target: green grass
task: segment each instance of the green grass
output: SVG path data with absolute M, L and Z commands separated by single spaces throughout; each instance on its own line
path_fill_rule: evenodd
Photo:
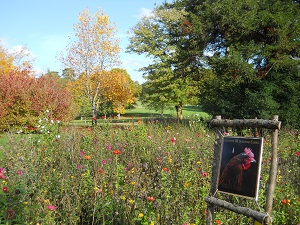
M 148 109 L 144 106 L 138 101 L 136 107 L 133 109 L 128 109 L 124 115 L 121 116 L 126 117 L 141 117 L 146 118 L 157 117 L 161 117 L 163 113 L 154 110 L 152 109 Z M 200 117 L 207 118 L 211 117 L 205 112 L 204 112 L 200 106 L 184 106 L 183 109 L 183 114 L 184 118 L 195 116 L 196 114 Z M 176 117 L 176 112 L 175 107 L 173 108 L 169 108 L 165 110 L 164 109 L 163 116 L 166 117 Z
M 0 163 L 4 158 L 4 154 L 3 150 L 7 147 L 8 143 L 7 138 L 5 134 L 0 134 Z
M 128 124 L 132 123 L 132 124 L 136 123 L 140 120 L 143 119 L 160 118 L 163 116 L 164 118 L 176 118 L 177 114 L 175 108 L 169 108 L 165 110 L 164 111 L 162 116 L 162 114 L 162 113 L 152 109 L 148 109 L 144 106 L 142 105 L 140 101 L 138 101 L 133 109 L 127 109 L 125 113 L 121 115 L 120 120 L 115 117 L 108 117 L 110 123 L 117 124 Z M 194 118 L 192 117 L 202 118 L 206 120 L 210 120 L 210 115 L 203 111 L 201 107 L 199 106 L 184 106 L 183 109 L 183 116 L 185 119 Z M 76 119 L 69 123 L 69 125 L 88 126 L 90 126 L 91 122 L 92 122 L 90 117 L 86 120 Z M 104 123 L 105 121 L 106 120 L 98 119 L 98 123 Z

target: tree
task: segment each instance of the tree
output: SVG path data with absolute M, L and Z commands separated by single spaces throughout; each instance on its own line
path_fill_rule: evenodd
M 142 98 L 143 102 L 147 104 L 149 108 L 153 108 L 157 110 L 164 110 L 164 108 L 171 105 L 175 106 L 177 116 L 180 121 L 183 117 L 182 112 L 183 105 L 189 103 L 195 103 L 195 98 L 199 91 L 197 81 L 193 80 L 192 77 L 183 76 L 183 74 L 188 72 L 189 68 L 179 71 L 174 70 L 173 62 L 178 61 L 178 45 L 184 43 L 186 37 L 182 36 L 183 37 L 178 36 L 174 39 L 173 35 L 175 35 L 181 32 L 183 28 L 182 23 L 184 20 L 186 13 L 184 10 L 174 8 L 170 9 L 167 5 L 159 7 L 154 11 L 152 16 L 142 18 L 142 19 L 136 26 L 132 28 L 133 35 L 130 39 L 130 44 L 127 48 L 127 52 L 134 52 L 140 54 L 145 54 L 153 59 L 153 63 L 150 65 L 141 69 L 144 73 L 146 81 L 143 85 L 143 93 Z
M 8 74 L 0 76 L 0 130 L 8 129 L 12 126 L 22 127 L 23 126 L 35 126 L 38 120 L 44 113 L 47 110 L 52 118 L 58 119 L 62 121 L 67 121 L 73 118 L 72 109 L 73 105 L 71 96 L 59 83 L 55 78 L 47 76 L 36 78 L 30 77 L 27 71 L 20 72 L 14 71 Z
M 31 66 L 31 61 L 29 58 L 29 50 L 24 47 L 19 48 L 18 50 L 14 50 L 14 51 L 8 49 L 2 44 L 0 39 L 0 75 L 6 75 L 13 71 L 31 71 L 32 65 Z
M 119 69 L 116 68 L 104 74 L 101 78 L 102 90 L 102 94 L 104 101 L 102 102 L 106 105 L 111 105 L 114 112 L 118 113 L 119 115 L 125 113 L 125 109 L 128 105 L 133 103 L 136 99 L 135 95 L 136 91 L 136 87 L 130 76 L 125 69 Z
M 110 24 L 108 16 L 100 9 L 95 15 L 91 15 L 88 10 L 84 9 L 79 16 L 79 22 L 74 26 L 75 36 L 76 39 L 69 44 L 66 49 L 67 53 L 65 57 L 61 57 L 62 62 L 66 68 L 72 69 L 75 73 L 66 73 L 67 76 L 73 76 L 68 79 L 75 81 L 71 84 L 74 88 L 72 89 L 78 88 L 78 93 L 82 93 L 89 102 L 93 113 L 93 117 L 97 118 L 97 110 L 101 101 L 101 78 L 105 72 L 110 69 L 118 63 L 119 52 L 120 50 L 118 38 L 116 36 L 116 30 L 114 26 Z
M 224 117 L 233 118 L 269 117 L 275 114 L 280 115 L 281 120 L 292 125 L 299 125 L 299 116 L 300 108 L 298 103 L 300 99 L 299 89 L 300 39 L 300 26 L 299 21 L 300 9 L 298 1 L 288 0 L 259 1 L 251 0 L 244 1 L 226 0 L 217 1 L 205 0 L 181 0 L 172 6 L 177 7 L 184 7 L 188 14 L 187 19 L 192 28 L 189 43 L 196 43 L 199 50 L 199 58 L 205 56 L 205 52 L 210 52 L 206 56 L 206 67 L 212 69 L 215 78 L 210 80 L 201 95 L 201 102 L 205 110 L 213 114 L 220 114 Z M 194 64 L 195 60 L 184 57 L 187 64 Z M 185 55 L 186 51 L 182 50 L 179 55 Z

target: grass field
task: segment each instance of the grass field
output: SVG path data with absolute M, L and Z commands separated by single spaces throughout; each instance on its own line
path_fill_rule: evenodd
M 109 121 L 113 123 L 134 123 L 139 121 L 139 120 L 155 118 L 176 118 L 176 112 L 175 108 L 169 109 L 164 110 L 164 113 L 159 112 L 152 109 L 148 109 L 145 107 L 139 102 L 138 101 L 135 107 L 135 108 L 126 110 L 125 114 L 122 114 L 120 118 L 119 119 L 115 118 L 108 117 Z M 193 117 L 197 117 L 205 119 L 210 119 L 210 115 L 203 111 L 200 106 L 184 106 L 183 111 L 183 117 L 186 119 Z M 87 118 L 85 121 L 78 119 L 71 122 L 70 124 L 83 125 L 88 124 L 88 126 L 91 122 L 91 118 Z M 97 121 L 101 122 L 101 119 Z

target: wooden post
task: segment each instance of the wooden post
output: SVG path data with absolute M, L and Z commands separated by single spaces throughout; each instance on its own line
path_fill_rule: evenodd
M 215 134 L 214 153 L 214 157 L 212 167 L 212 172 L 211 185 L 210 194 L 211 196 L 215 194 L 217 190 L 218 186 L 217 180 L 218 178 L 218 173 L 220 165 L 221 149 L 222 142 L 222 138 L 219 130 L 217 128 L 219 127 L 215 128 Z M 214 204 L 210 203 L 208 203 L 207 208 L 207 214 L 206 225 L 213 225 L 214 223 Z M 215 119 L 217 120 L 221 120 L 221 116 L 216 116 Z
M 271 214 L 273 201 L 273 197 L 276 184 L 276 180 L 278 165 L 278 158 L 277 154 L 278 144 L 278 131 L 281 127 L 281 123 L 278 119 L 278 115 L 274 115 L 272 120 L 253 119 L 233 120 L 222 120 L 220 116 L 216 116 L 210 123 L 210 127 L 215 129 L 215 137 L 216 137 L 214 145 L 214 160 L 212 166 L 212 173 L 210 194 L 205 200 L 207 203 L 207 208 L 206 225 L 214 225 L 214 209 L 215 205 L 226 208 L 233 211 L 240 213 L 247 216 L 250 216 L 266 224 L 271 224 Z M 237 207 L 230 203 L 212 197 L 216 193 L 218 186 L 218 175 L 220 164 L 221 153 L 222 143 L 222 135 L 218 129 L 223 127 L 236 127 L 241 128 L 245 127 L 250 128 L 264 128 L 273 130 L 272 139 L 272 157 L 267 190 L 266 198 L 265 213 L 261 213 L 253 210 L 242 207 Z
M 276 180 L 278 165 L 278 129 L 274 129 L 272 135 L 272 152 L 271 165 L 269 175 L 268 185 L 267 189 L 266 200 L 265 211 L 271 216 L 272 207 L 273 201 L 273 197 L 276 184 Z M 278 115 L 274 115 L 273 118 L 274 121 L 278 121 Z M 268 219 L 267 221 L 267 225 L 271 223 L 270 219 Z
M 229 210 L 246 216 L 249 217 L 251 217 L 257 220 L 258 221 L 263 223 L 268 216 L 268 214 L 263 212 L 256 211 L 249 208 L 238 206 L 229 202 L 209 196 L 210 197 L 206 197 L 205 200 L 207 202 L 215 205 Z

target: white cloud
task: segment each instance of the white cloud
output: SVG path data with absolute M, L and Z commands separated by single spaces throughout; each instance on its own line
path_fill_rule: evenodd
M 33 69 L 33 73 L 32 73 L 34 77 L 39 77 L 46 73 L 46 71 L 37 67 L 34 67 Z
M 150 17 L 154 15 L 153 12 L 153 10 L 145 8 L 141 8 L 140 11 L 139 15 L 138 16 L 137 15 L 138 19 L 142 19 L 144 17 Z

